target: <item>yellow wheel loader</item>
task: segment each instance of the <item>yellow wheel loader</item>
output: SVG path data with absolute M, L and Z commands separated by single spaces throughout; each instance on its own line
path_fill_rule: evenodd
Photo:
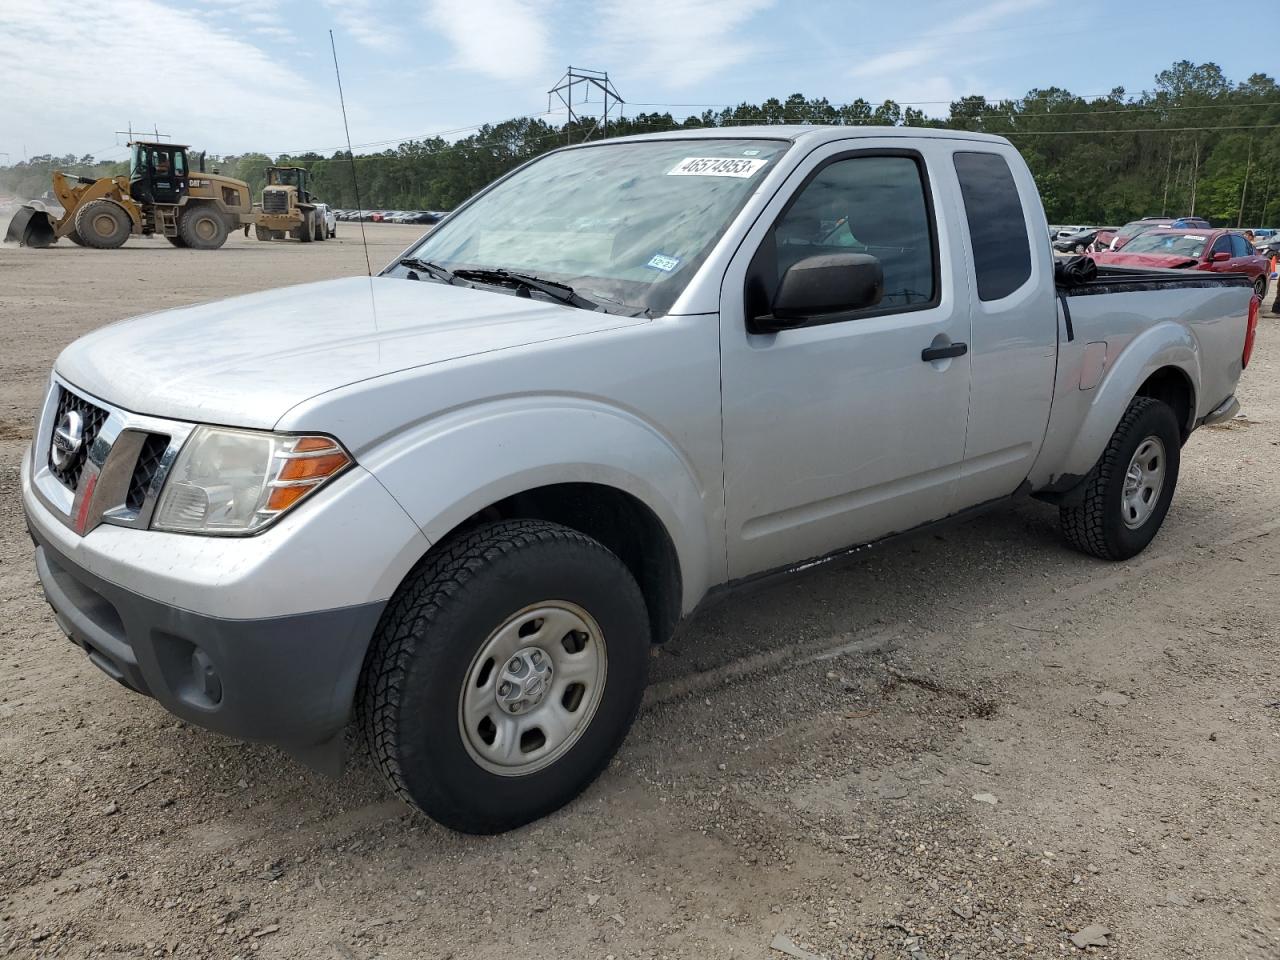
M 302 242 L 320 241 L 328 237 L 327 226 L 316 207 L 317 200 L 307 189 L 307 169 L 300 167 L 283 167 L 271 166 L 266 168 L 261 205 L 256 208 L 256 236 L 260 241 L 292 237 Z
M 204 171 L 204 155 L 199 155 L 199 170 L 191 170 L 187 145 L 138 141 L 130 143 L 130 175 L 101 178 L 69 177 L 57 171 L 52 174 L 52 192 L 61 210 L 48 203 L 36 200 L 20 208 L 11 221 L 4 240 L 32 247 L 48 247 L 64 236 L 82 246 L 110 249 L 122 246 L 129 236 L 163 235 L 173 246 L 213 250 L 222 246 L 231 231 L 256 223 L 247 183 Z

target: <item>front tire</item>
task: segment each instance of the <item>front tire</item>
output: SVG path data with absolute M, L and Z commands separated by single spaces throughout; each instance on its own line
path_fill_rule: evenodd
M 114 249 L 123 245 L 132 231 L 132 221 L 128 213 L 117 203 L 104 199 L 90 201 L 77 211 L 74 228 L 84 245 L 99 249 Z
M 1175 414 L 1167 404 L 1144 396 L 1134 398 L 1097 464 L 1084 480 L 1084 496 L 1078 503 L 1060 508 L 1060 521 L 1064 537 L 1073 548 L 1103 559 L 1126 560 L 1141 552 L 1152 541 L 1162 525 L 1172 499 L 1180 466 L 1181 433 Z
M 512 829 L 553 812 L 576 797 L 601 773 L 622 742 L 639 709 L 647 672 L 649 635 L 646 607 L 634 578 L 618 558 L 598 542 L 569 528 L 543 521 L 521 520 L 486 524 L 445 543 L 408 577 L 388 604 L 365 662 L 356 711 L 371 756 L 396 794 L 445 826 L 465 833 L 486 834 Z
M 187 247 L 199 250 L 219 249 L 225 242 L 229 233 L 226 221 L 217 209 L 207 205 L 187 206 L 181 214 L 179 224 L 179 235 Z

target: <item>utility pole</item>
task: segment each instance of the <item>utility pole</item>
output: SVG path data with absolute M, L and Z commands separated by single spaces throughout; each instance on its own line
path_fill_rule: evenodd
M 1191 180 L 1190 209 L 1187 216 L 1191 217 L 1195 215 L 1195 206 L 1197 197 L 1198 177 L 1198 168 L 1200 156 L 1200 144 L 1198 139 L 1194 142 L 1193 165 Z
M 612 84 L 606 71 L 597 71 L 570 66 L 565 74 L 548 93 L 548 109 L 550 110 L 553 97 L 557 97 L 567 110 L 566 131 L 568 142 L 572 142 L 573 128 L 586 122 L 588 117 L 575 111 L 574 102 L 574 90 L 579 90 L 582 95 L 581 102 L 588 103 L 592 87 L 600 91 L 602 107 L 598 118 L 589 118 L 594 122 L 582 140 L 589 140 L 598 130 L 607 139 L 610 114 L 616 107 L 620 117 L 625 103 Z
M 1167 216 L 1167 204 L 1171 169 L 1172 169 L 1173 148 L 1172 137 L 1171 139 L 1167 163 L 1163 197 L 1162 200 L 1162 210 L 1161 217 Z
M 1244 209 L 1247 192 L 1251 166 L 1253 139 L 1250 137 L 1246 168 L 1242 189 L 1237 224 L 1237 230 L 1242 226 Z

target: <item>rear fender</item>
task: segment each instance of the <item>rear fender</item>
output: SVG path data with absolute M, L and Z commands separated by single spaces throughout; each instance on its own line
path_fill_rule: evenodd
M 1150 328 L 1132 339 L 1106 371 L 1074 440 L 1056 476 L 1083 477 L 1090 472 L 1101 456 L 1127 408 L 1145 381 L 1155 372 L 1166 367 L 1176 367 L 1186 375 L 1193 391 L 1190 416 L 1194 420 L 1197 403 L 1195 394 L 1201 381 L 1200 356 L 1196 340 L 1188 329 L 1180 323 L 1164 322 Z M 1190 429 L 1190 422 L 1183 427 Z
M 366 452 L 357 452 L 358 460 L 379 479 L 434 544 L 481 510 L 516 494 L 559 483 L 592 483 L 626 492 L 647 506 L 663 525 L 676 551 L 682 580 L 682 612 L 688 613 L 708 589 L 710 577 L 723 574 L 713 570 L 713 557 L 718 556 L 723 567 L 723 546 L 713 547 L 715 524 L 722 524 L 722 510 L 715 497 L 708 497 L 690 464 L 674 442 L 652 424 L 626 411 L 576 397 L 517 397 L 458 409 L 404 432 Z

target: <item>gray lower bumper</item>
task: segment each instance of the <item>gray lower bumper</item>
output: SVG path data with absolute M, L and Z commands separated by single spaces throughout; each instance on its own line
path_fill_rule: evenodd
M 349 716 L 365 653 L 385 603 L 378 603 L 273 619 L 229 620 L 204 616 L 160 603 L 85 572 L 35 535 L 37 570 L 47 598 L 63 631 L 87 653 L 92 662 L 115 680 L 160 702 L 170 712 L 193 723 L 236 738 L 275 743 L 315 767 L 331 772 L 341 765 L 341 737 Z

